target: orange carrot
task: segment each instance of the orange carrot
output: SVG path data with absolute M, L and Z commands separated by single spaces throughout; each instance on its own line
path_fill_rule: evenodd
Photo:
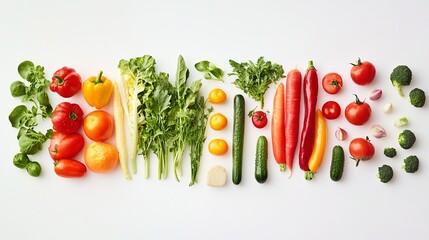
M 286 82 L 286 92 L 285 111 L 286 143 L 286 147 L 285 151 L 286 157 L 286 164 L 289 169 L 289 178 L 292 174 L 293 162 L 296 149 L 298 141 L 299 133 L 299 127 L 300 105 L 301 87 L 302 77 L 300 71 L 296 69 L 291 69 L 287 75 Z
M 284 97 L 285 95 L 284 84 L 280 83 L 276 91 L 274 98 L 271 132 L 274 157 L 280 168 L 280 171 L 284 172 L 286 168 L 285 145 L 285 116 L 284 112 L 285 110 L 284 106 L 285 104 Z

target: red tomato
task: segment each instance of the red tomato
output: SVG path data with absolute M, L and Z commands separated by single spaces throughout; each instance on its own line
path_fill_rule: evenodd
M 322 113 L 325 118 L 330 120 L 338 118 L 341 113 L 341 108 L 339 104 L 337 102 L 333 101 L 327 101 L 322 107 Z
M 268 121 L 266 113 L 262 111 L 256 111 L 254 112 L 250 112 L 249 116 L 250 114 L 251 116 L 253 125 L 257 128 L 263 128 L 267 125 Z
M 109 113 L 102 110 L 95 110 L 87 115 L 84 120 L 83 126 L 85 134 L 89 138 L 94 141 L 104 141 L 110 138 L 113 134 L 114 124 L 113 119 Z
M 371 109 L 370 105 L 365 102 L 361 102 L 357 96 L 356 94 L 356 100 L 348 105 L 345 110 L 345 116 L 348 121 L 354 125 L 362 125 L 366 123 L 369 119 L 371 115 Z
M 334 94 L 338 93 L 341 89 L 343 85 L 343 81 L 341 76 L 339 74 L 335 73 L 329 73 L 325 75 L 322 81 L 322 84 L 323 88 L 326 92 L 330 94 Z
M 356 64 L 352 64 L 353 66 L 350 73 L 352 79 L 356 84 L 360 85 L 364 85 L 368 84 L 373 81 L 374 77 L 375 79 L 376 70 L 373 64 L 367 61 L 361 62 L 360 58 L 359 58 Z
M 78 133 L 65 134 L 58 132 L 54 132 L 54 134 L 50 141 L 50 145 L 48 149 L 50 155 L 53 160 L 65 159 L 74 157 L 83 149 L 84 143 L 84 139 L 82 135 Z
M 67 133 L 65 134 L 76 132 L 81 127 L 83 119 L 83 112 L 78 104 L 66 102 L 62 102 L 55 107 L 51 120 L 53 124 L 53 129 L 58 132 Z
M 86 172 L 86 166 L 82 163 L 76 160 L 70 159 L 62 159 L 54 162 L 54 170 L 57 175 L 62 177 L 69 178 L 79 177 L 83 176 Z
M 366 161 L 364 160 L 369 160 L 373 157 L 375 153 L 375 149 L 373 145 L 369 140 L 368 137 L 366 139 L 362 138 L 356 138 L 351 141 L 349 147 L 349 152 L 353 159 L 357 161 L 356 166 L 358 166 L 358 165 L 361 160 Z

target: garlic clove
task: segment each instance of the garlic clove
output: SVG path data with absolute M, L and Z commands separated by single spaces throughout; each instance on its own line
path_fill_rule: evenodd
M 379 125 L 373 125 L 371 128 L 372 135 L 376 138 L 381 138 L 386 136 L 387 134 L 384 128 Z
M 371 91 L 370 94 L 369 99 L 373 101 L 378 100 L 382 95 L 382 90 L 380 89 L 375 89 Z
M 388 103 L 383 107 L 383 111 L 386 113 L 391 113 L 393 109 L 393 107 L 390 101 L 389 103 Z

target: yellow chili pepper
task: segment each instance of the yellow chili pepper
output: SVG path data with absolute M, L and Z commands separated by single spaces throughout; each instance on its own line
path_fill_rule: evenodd
M 327 138 L 327 129 L 325 120 L 322 113 L 319 108 L 316 111 L 316 118 L 315 137 L 313 149 L 311 156 L 309 160 L 308 166 L 310 170 L 309 172 L 306 172 L 305 177 L 306 180 L 312 180 L 314 176 L 314 174 L 319 168 L 322 162 L 324 154 Z
M 82 87 L 83 95 L 86 101 L 89 105 L 99 109 L 107 105 L 109 102 L 113 89 L 112 83 L 109 79 L 102 75 L 103 73 L 101 70 L 98 76 L 93 76 L 85 80 Z

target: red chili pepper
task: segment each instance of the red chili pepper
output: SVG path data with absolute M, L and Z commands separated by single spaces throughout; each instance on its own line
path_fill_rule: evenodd
M 79 177 L 83 176 L 86 172 L 86 166 L 82 163 L 76 160 L 70 159 L 63 159 L 54 162 L 54 170 L 57 175 L 62 177 L 69 178 Z
M 61 96 L 67 98 L 71 97 L 79 91 L 80 91 L 81 87 L 81 77 L 73 68 L 63 67 L 55 72 L 52 78 L 52 83 L 51 81 L 50 87 L 51 91 L 56 92 Z
M 63 102 L 58 104 L 54 110 L 51 120 L 53 124 L 53 128 L 55 131 L 67 134 L 76 132 L 81 126 L 83 121 L 83 112 L 79 105 L 77 104 L 67 102 Z
M 304 77 L 304 111 L 305 109 L 303 126 L 301 134 L 301 139 L 299 153 L 299 162 L 300 168 L 304 171 L 310 171 L 308 165 L 309 160 L 312 153 L 314 143 L 315 131 L 315 123 L 316 107 L 318 91 L 318 79 L 317 72 L 314 66 L 312 61 L 309 61 L 308 69 Z

